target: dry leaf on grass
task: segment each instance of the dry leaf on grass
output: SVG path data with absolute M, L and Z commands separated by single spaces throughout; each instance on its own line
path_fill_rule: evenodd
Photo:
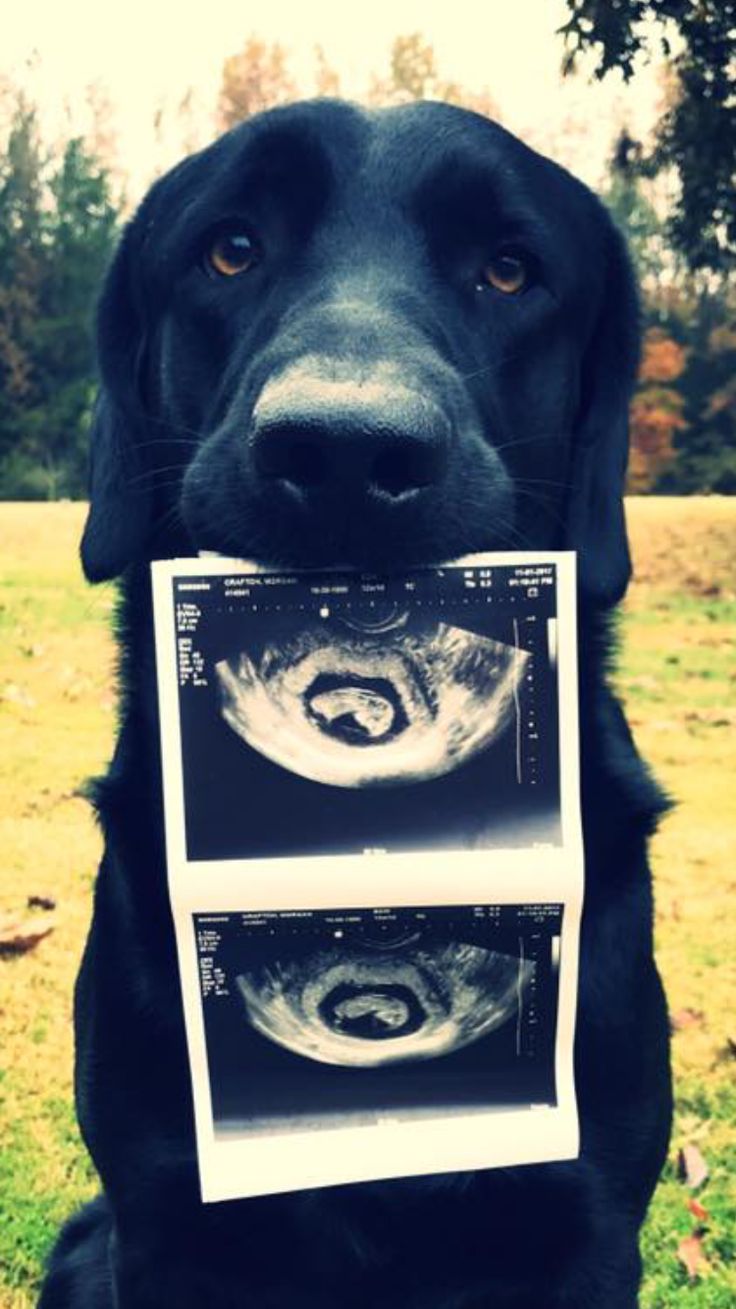
M 53 911 L 56 907 L 56 900 L 49 896 L 38 894 L 33 894 L 27 897 L 27 906 L 30 908 L 38 908 L 47 911 Z
M 54 930 L 55 923 L 52 919 L 35 917 L 23 920 L 4 918 L 0 919 L 0 955 L 15 955 L 22 954 L 36 947 L 40 941 Z
M 696 1197 L 690 1197 L 687 1202 L 687 1209 L 702 1223 L 709 1221 L 709 1213 Z
M 703 708 L 686 712 L 683 716 L 685 723 L 703 723 L 717 727 L 728 727 L 736 725 L 736 710 L 720 707 L 718 708 Z
M 671 1030 L 675 1031 L 679 1031 L 702 1025 L 704 1017 L 703 1011 L 693 1009 L 685 1007 L 670 1015 Z
M 700 1277 L 706 1275 L 709 1270 L 709 1265 L 703 1250 L 702 1242 L 704 1233 L 702 1229 L 696 1228 L 691 1235 L 682 1239 L 679 1243 L 677 1249 L 677 1257 L 685 1267 L 691 1281 L 695 1281 Z
M 679 1149 L 677 1161 L 677 1176 L 688 1186 L 694 1190 L 701 1186 L 709 1176 L 709 1169 L 701 1152 L 695 1144 L 690 1143 Z

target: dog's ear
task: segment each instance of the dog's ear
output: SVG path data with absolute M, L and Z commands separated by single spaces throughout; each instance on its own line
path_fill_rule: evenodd
M 598 608 L 610 608 L 623 597 L 631 572 L 623 502 L 623 493 L 629 446 L 629 404 L 636 377 L 639 355 L 639 307 L 635 282 L 623 239 L 601 205 L 601 218 L 605 231 L 605 266 L 603 290 L 593 331 L 583 360 L 581 402 L 573 440 L 570 488 L 566 517 L 566 548 L 578 551 L 578 572 L 581 595 Z
M 145 477 L 140 448 L 146 431 L 146 418 L 141 394 L 140 377 L 145 347 L 145 325 L 139 287 L 139 268 L 145 221 L 142 212 L 127 226 L 106 278 L 98 308 L 97 329 L 100 388 L 91 426 L 90 477 L 90 508 L 81 543 L 82 566 L 89 581 L 102 581 L 115 577 L 143 553 L 152 517 L 152 489 Z

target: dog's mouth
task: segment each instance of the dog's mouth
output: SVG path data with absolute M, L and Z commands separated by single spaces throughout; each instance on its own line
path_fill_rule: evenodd
M 239 973 L 237 982 L 250 1024 L 262 1035 L 291 1052 L 322 1063 L 364 1068 L 447 1055 L 483 1038 L 508 1021 L 521 1005 L 534 968 L 530 961 L 460 941 L 445 945 L 425 947 L 412 943 L 395 950 L 337 949 L 320 951 L 296 961 L 283 961 Z
M 404 614 L 367 625 L 353 619 L 307 625 L 255 651 L 244 650 L 216 664 L 224 720 L 243 740 L 275 763 L 311 780 L 344 787 L 359 787 L 424 780 L 450 772 L 498 739 L 514 715 L 515 699 L 528 655 L 515 646 L 440 622 L 410 623 Z

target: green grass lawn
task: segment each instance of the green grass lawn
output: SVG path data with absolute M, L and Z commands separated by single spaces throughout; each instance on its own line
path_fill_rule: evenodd
M 654 842 L 658 956 L 675 1024 L 673 1046 L 678 1108 L 671 1155 L 645 1230 L 643 1309 L 731 1309 L 736 1302 L 736 1088 L 736 1026 L 731 1009 L 736 953 L 727 895 L 734 882 L 733 780 L 736 665 L 736 499 L 634 500 L 627 506 L 637 574 L 622 616 L 617 681 L 642 751 L 678 804 Z M 86 930 L 100 839 L 79 787 L 109 759 L 115 723 L 114 654 L 109 627 L 115 591 L 85 586 L 75 559 L 83 512 L 81 505 L 0 505 L 0 617 L 3 658 L 0 674 L 2 868 L 0 872 L 0 916 L 54 927 L 34 949 L 19 957 L 0 957 L 0 1096 L 0 1309 L 28 1309 L 35 1301 L 41 1264 L 61 1220 L 95 1189 L 94 1176 L 78 1136 L 71 1100 L 71 1002 L 73 982 Z M 698 1146 L 710 1172 L 695 1194 L 677 1176 L 677 1151 L 688 1143 Z M 691 1276 L 678 1257 L 678 1246 L 696 1227 L 703 1228 L 701 1269 Z M 28 896 L 52 897 L 56 909 L 27 908 Z M 694 1194 L 707 1213 L 698 1217 L 688 1208 Z

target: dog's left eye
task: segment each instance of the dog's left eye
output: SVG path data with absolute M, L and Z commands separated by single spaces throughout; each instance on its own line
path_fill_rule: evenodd
M 505 294 L 513 295 L 523 291 L 528 283 L 530 274 L 527 262 L 520 253 L 509 251 L 501 251 L 495 255 L 484 265 L 478 284 L 478 289 L 492 288 Z
M 233 230 L 221 233 L 211 242 L 206 252 L 205 261 L 206 270 L 212 274 L 223 276 L 233 276 L 247 272 L 258 260 L 258 251 L 254 239 L 244 230 Z

